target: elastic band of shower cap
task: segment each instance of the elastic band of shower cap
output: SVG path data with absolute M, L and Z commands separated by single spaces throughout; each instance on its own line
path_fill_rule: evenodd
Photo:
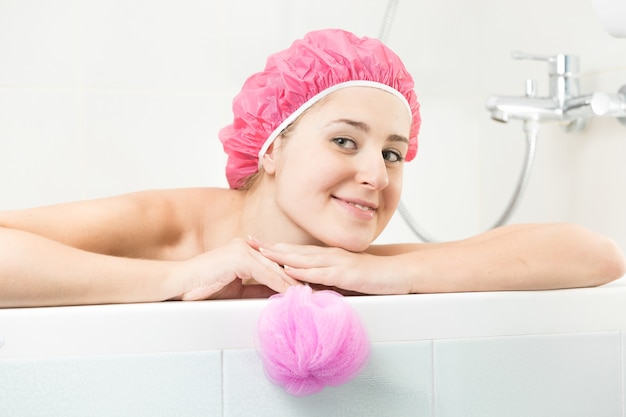
M 258 154 L 258 168 L 262 168 L 262 159 L 264 155 L 275 140 L 281 133 L 285 129 L 306 111 L 316 103 L 325 97 L 338 90 L 350 87 L 368 87 L 380 89 L 390 93 L 402 101 L 408 112 L 410 117 L 413 117 L 410 104 L 404 95 L 394 88 L 380 82 L 365 80 L 350 80 L 332 86 L 320 92 L 308 100 L 298 108 L 290 115 L 271 133 L 263 144 Z
M 241 188 L 251 176 L 260 171 L 260 157 L 267 153 L 269 147 L 282 131 L 308 108 L 323 97 L 341 88 L 353 85 L 366 85 L 390 92 L 409 105 L 411 114 L 411 127 L 409 135 L 409 145 L 405 158 L 408 163 L 415 157 L 418 145 L 417 140 L 420 124 L 419 104 L 414 89 L 414 82 L 399 56 L 377 39 L 357 36 L 344 30 L 331 28 L 309 32 L 304 37 L 293 42 L 290 47 L 269 56 L 263 70 L 248 77 L 232 103 L 233 121 L 220 130 L 218 136 L 228 157 L 225 172 L 230 188 Z

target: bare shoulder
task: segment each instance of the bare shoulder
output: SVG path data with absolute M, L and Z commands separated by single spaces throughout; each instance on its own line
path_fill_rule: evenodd
M 163 190 L 152 192 L 145 192 L 137 196 L 140 201 L 138 205 L 143 207 L 140 211 L 146 213 L 152 213 L 153 220 L 151 230 L 161 230 L 161 238 L 168 253 L 164 257 L 172 259 L 179 259 L 196 255 L 207 250 L 223 240 L 225 235 L 230 240 L 231 229 L 240 205 L 242 195 L 239 191 L 221 188 L 188 188 L 184 189 Z
M 211 214 L 211 210 L 217 210 L 210 202 L 223 200 L 229 190 L 206 188 L 191 188 L 187 189 L 149 190 L 90 200 L 72 202 L 19 210 L 0 212 L 0 227 L 14 228 L 37 234 L 79 248 L 91 251 L 121 256 L 156 258 L 179 258 L 197 251 L 201 245 L 203 223 Z
M 157 216 L 174 217 L 183 223 L 188 223 L 187 227 L 213 221 L 219 222 L 225 212 L 232 211 L 232 207 L 237 204 L 241 194 L 233 190 L 221 188 L 185 188 L 167 190 L 147 191 L 140 193 L 136 196 L 140 205 L 157 210 Z
M 162 253 L 155 257 L 177 259 L 192 256 L 204 250 L 206 239 L 205 233 L 209 230 L 215 229 L 224 217 L 224 213 L 229 212 L 233 202 L 237 197 L 237 193 L 231 190 L 219 188 L 183 188 L 181 189 L 151 190 L 130 194 L 122 197 L 125 201 L 127 213 L 131 213 L 130 219 L 135 219 L 136 223 L 128 226 L 137 230 L 139 236 L 143 236 L 156 243 L 156 247 Z
M 174 206 L 182 205 L 187 209 L 191 207 L 196 207 L 206 211 L 207 207 L 213 207 L 217 208 L 223 204 L 233 200 L 237 198 L 238 192 L 233 190 L 222 188 L 214 188 L 208 187 L 206 188 L 186 188 L 163 190 L 144 191 L 137 194 L 137 195 L 157 204 L 165 204 L 170 206 Z

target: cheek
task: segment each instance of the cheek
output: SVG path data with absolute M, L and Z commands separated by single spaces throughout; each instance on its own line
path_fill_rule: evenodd
M 327 153 L 322 149 L 303 149 L 302 153 L 294 157 L 290 157 L 282 167 L 281 177 L 281 181 L 288 182 L 297 188 L 295 191 L 302 193 L 318 191 L 331 186 L 345 178 L 345 172 L 341 169 L 345 166 L 345 162 L 338 161 L 334 155 Z
M 276 199 L 283 208 L 293 214 L 311 206 L 313 197 L 321 186 L 319 176 L 311 174 L 316 172 L 316 168 L 309 158 L 303 158 L 295 157 L 290 159 L 277 170 L 276 177 Z
M 389 184 L 385 190 L 386 196 L 388 200 L 388 204 L 393 205 L 394 209 L 398 204 L 401 196 L 403 180 L 403 175 L 402 171 L 391 174 L 389 180 Z
M 310 182 L 316 177 L 310 173 L 316 172 L 308 158 L 302 158 L 297 156 L 287 159 L 279 168 L 276 173 L 277 182 L 283 186 L 287 186 L 291 188 L 296 187 L 293 191 L 310 186 Z
M 384 209 L 381 213 L 380 221 L 381 220 L 380 226 L 384 229 L 391 220 L 392 217 L 396 211 L 400 201 L 401 197 L 402 181 L 390 181 L 389 186 L 383 191 Z

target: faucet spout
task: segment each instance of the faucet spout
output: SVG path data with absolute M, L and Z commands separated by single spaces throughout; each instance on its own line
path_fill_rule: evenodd
M 517 96 L 489 96 L 486 102 L 486 109 L 491 112 L 491 117 L 497 121 L 506 122 L 512 119 L 535 121 L 562 120 L 562 112 L 558 102 L 555 98 L 544 97 L 546 98 Z
M 616 117 L 621 123 L 626 124 L 626 86 L 617 94 L 610 94 L 598 92 L 592 94 L 570 97 L 562 105 L 557 97 L 494 96 L 489 96 L 486 102 L 486 109 L 490 112 L 492 119 L 502 122 L 507 122 L 512 119 L 541 122 L 549 121 L 573 122 L 581 126 L 590 118 L 603 116 Z
M 626 125 L 626 85 L 622 86 L 617 94 L 596 93 L 585 95 L 578 95 L 579 86 L 577 74 L 579 66 L 578 57 L 564 54 L 558 54 L 550 56 L 513 52 L 512 57 L 516 59 L 538 60 L 548 62 L 550 89 L 549 95 L 545 97 L 536 97 L 535 80 L 526 80 L 526 96 L 489 96 L 486 102 L 486 108 L 490 113 L 492 119 L 501 122 L 507 122 L 512 119 L 517 119 L 526 122 L 539 122 L 550 121 L 565 122 L 567 131 L 579 130 L 585 127 L 590 118 L 601 116 L 616 117 L 620 123 Z

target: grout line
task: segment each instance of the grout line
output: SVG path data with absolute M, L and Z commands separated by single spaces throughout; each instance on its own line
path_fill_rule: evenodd
M 221 381 L 221 416 L 224 417 L 225 415 L 225 411 L 224 407 L 225 401 L 225 397 L 224 376 L 224 351 L 222 348 L 220 351 L 220 365 L 221 373 L 220 377 Z
M 431 387 L 432 385 L 431 392 L 431 416 L 436 417 L 436 408 L 435 399 L 436 397 L 435 392 L 436 388 L 435 365 L 435 340 L 430 340 L 431 348 Z
M 619 334 L 619 345 L 620 349 L 619 354 L 619 375 L 620 377 L 618 385 L 619 386 L 620 408 L 619 412 L 622 417 L 624 417 L 624 409 L 626 408 L 626 404 L 624 404 L 624 333 L 622 330 Z

